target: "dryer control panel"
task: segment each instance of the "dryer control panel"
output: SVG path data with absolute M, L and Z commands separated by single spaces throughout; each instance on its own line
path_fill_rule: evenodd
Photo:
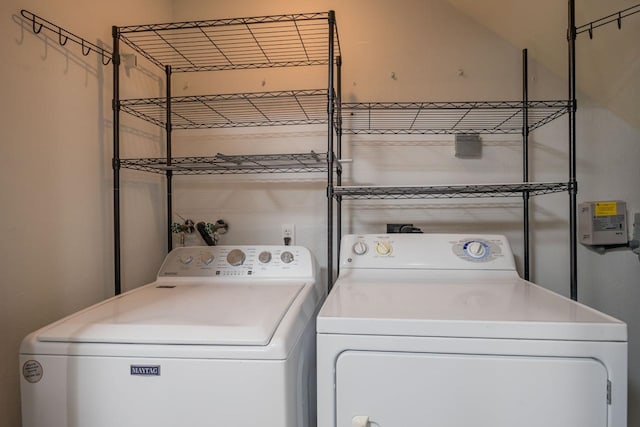
M 168 254 L 158 273 L 158 277 L 222 277 L 226 278 L 237 277 L 288 278 L 314 277 L 314 267 L 311 255 L 307 248 L 296 246 L 194 246 L 176 248 Z
M 377 269 L 384 268 L 411 269 L 449 269 L 516 270 L 510 246 L 505 236 L 499 235 L 426 234 L 361 234 L 361 235 L 344 235 L 341 244 L 340 268 L 349 268 Z

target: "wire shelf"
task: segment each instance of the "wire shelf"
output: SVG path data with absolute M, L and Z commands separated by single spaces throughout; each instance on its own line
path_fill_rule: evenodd
M 334 196 L 347 200 L 390 199 L 432 199 L 475 198 L 522 197 L 523 193 L 527 193 L 532 196 L 568 191 L 571 186 L 567 183 L 555 182 L 539 183 L 530 183 L 492 184 L 466 185 L 409 186 L 396 187 L 392 186 L 340 186 L 333 189 Z
M 193 129 L 251 127 L 283 125 L 323 124 L 328 122 L 327 109 L 327 89 L 317 89 L 315 90 L 304 90 L 235 94 L 195 96 L 175 97 L 171 99 L 171 115 L 172 129 Z M 167 98 L 126 99 L 120 102 L 121 110 L 162 127 L 166 127 Z
M 312 13 L 197 21 L 160 24 L 128 26 L 118 28 L 121 39 L 138 53 L 160 67 L 171 66 L 173 72 L 212 71 L 220 70 L 283 67 L 315 65 L 325 65 L 329 63 L 329 27 L 334 26 L 334 49 L 336 57 L 340 55 L 340 49 L 337 28 L 332 12 Z
M 497 102 L 407 102 L 385 103 L 345 103 L 341 105 L 343 120 L 343 134 L 515 134 L 522 134 L 524 103 L 516 101 L 499 101 Z M 527 104 L 527 112 L 529 123 L 529 130 L 533 130 L 546 124 L 567 113 L 571 105 L 570 101 L 532 101 Z
M 212 157 L 180 157 L 172 158 L 169 165 L 166 158 L 120 159 L 120 166 L 124 168 L 164 174 L 169 170 L 175 175 L 237 174 L 280 173 L 327 172 L 327 153 L 317 153 L 313 152 L 307 153 L 285 154 L 249 155 L 225 155 L 219 153 Z

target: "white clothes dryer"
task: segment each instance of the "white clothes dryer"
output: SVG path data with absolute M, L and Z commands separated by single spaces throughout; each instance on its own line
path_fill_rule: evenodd
M 506 238 L 498 235 L 383 234 L 344 236 L 341 243 L 340 274 L 317 318 L 318 384 L 318 427 L 395 427 L 426 426 L 449 427 L 626 427 L 627 395 L 627 329 L 623 322 L 522 279 L 517 274 L 511 249 Z
M 97 304 L 34 332 L 24 339 L 20 351 L 23 427 L 154 427 L 199 426 L 251 427 L 260 426 L 297 427 L 315 425 L 315 317 L 326 292 L 316 279 L 316 267 L 310 251 L 298 246 L 178 247 L 167 256 L 154 282 Z

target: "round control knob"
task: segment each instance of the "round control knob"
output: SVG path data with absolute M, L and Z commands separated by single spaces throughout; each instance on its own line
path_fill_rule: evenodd
M 352 248 L 353 252 L 357 255 L 363 255 L 368 251 L 368 247 L 366 243 L 361 241 L 359 241 L 354 244 Z
M 293 262 L 294 258 L 294 256 L 291 252 L 287 251 L 283 251 L 285 252 L 282 252 L 281 257 L 280 257 L 282 261 L 283 262 L 287 264 Z
M 258 258 L 261 263 L 268 263 L 271 261 L 272 257 L 272 256 L 271 252 L 267 251 L 264 251 L 259 254 Z
M 471 241 L 466 243 L 466 251 L 469 256 L 477 259 L 482 258 L 487 255 L 488 250 L 486 246 L 482 242 L 478 241 Z
M 387 256 L 391 254 L 392 250 L 392 245 L 387 241 L 381 241 L 376 244 L 376 252 L 381 256 Z
M 209 253 L 202 253 L 200 259 L 203 264 L 207 265 L 211 264 L 214 260 L 215 258 L 213 254 Z
M 239 266 L 243 264 L 246 258 L 245 254 L 242 250 L 238 249 L 233 249 L 228 253 L 227 258 L 226 257 L 228 263 L 232 266 Z
M 184 255 L 186 256 L 181 256 L 179 257 L 179 261 L 183 264 L 187 265 L 191 263 L 193 260 L 193 256 L 189 255 Z

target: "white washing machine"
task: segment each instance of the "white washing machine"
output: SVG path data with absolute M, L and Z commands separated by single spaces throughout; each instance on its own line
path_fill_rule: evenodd
M 21 385 L 23 427 L 174 427 L 178 426 L 253 427 L 258 426 L 295 427 L 315 425 L 315 317 L 326 292 L 316 279 L 316 268 L 311 253 L 301 246 L 255 246 L 233 247 L 178 247 L 166 257 L 155 282 L 102 302 L 36 331 L 25 338 L 20 349 Z
M 509 244 L 505 237 L 496 235 L 392 234 L 388 235 L 347 235 L 341 241 L 340 274 L 317 318 L 318 384 L 318 427 L 400 427 L 423 426 L 446 427 L 626 427 L 627 395 L 627 329 L 623 322 L 522 279 L 517 274 Z

